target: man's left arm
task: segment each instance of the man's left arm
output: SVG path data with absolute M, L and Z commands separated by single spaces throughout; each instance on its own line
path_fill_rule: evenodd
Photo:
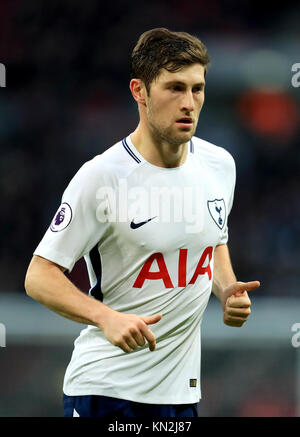
M 217 298 L 221 301 L 222 307 L 224 313 L 223 318 L 224 323 L 229 326 L 240 327 L 243 325 L 248 318 L 251 312 L 251 302 L 249 297 L 247 291 L 257 289 L 260 285 L 260 281 L 243 282 L 237 281 L 236 277 L 233 270 L 231 262 L 228 248 L 226 244 L 222 244 L 215 247 L 214 260 L 214 266 L 213 285 L 212 289 Z

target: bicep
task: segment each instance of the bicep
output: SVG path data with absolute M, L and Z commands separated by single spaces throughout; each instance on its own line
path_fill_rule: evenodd
M 53 268 L 55 267 L 59 269 L 63 272 L 64 272 L 68 269 L 67 268 L 56 263 L 52 261 L 38 255 L 33 255 L 33 256 L 29 265 L 29 268 L 32 269 L 49 268 Z
M 48 274 L 52 274 L 53 270 L 62 272 L 66 271 L 66 268 L 55 263 L 47 259 L 37 255 L 33 255 L 33 256 L 30 262 L 26 273 L 24 286 L 28 295 L 35 285 L 40 283 L 44 281 Z

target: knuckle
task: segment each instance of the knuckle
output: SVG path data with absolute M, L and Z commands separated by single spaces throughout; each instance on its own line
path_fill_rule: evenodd
M 129 328 L 129 334 L 133 335 L 137 334 L 138 331 L 136 327 L 134 326 L 133 326 Z
M 121 347 L 122 341 L 118 339 L 117 339 L 111 343 L 115 346 Z
M 125 340 L 125 342 L 127 341 L 129 337 L 127 332 L 123 332 L 122 334 L 121 332 L 117 338 L 117 340 L 119 344 L 124 343 Z
M 139 319 L 136 326 L 137 326 L 137 329 L 140 330 L 145 329 L 145 327 L 147 327 L 146 323 L 142 320 L 140 319 Z
M 126 333 L 128 332 L 124 333 L 122 337 L 122 341 L 128 342 L 129 341 L 131 337 L 130 333 Z
M 118 341 L 118 345 L 120 345 L 124 344 L 125 339 L 126 340 L 124 336 L 123 336 L 119 338 Z

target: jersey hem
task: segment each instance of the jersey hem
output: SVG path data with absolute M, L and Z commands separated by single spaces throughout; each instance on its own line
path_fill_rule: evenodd
M 181 398 L 176 397 L 168 398 L 158 396 L 154 397 L 148 398 L 144 395 L 138 396 L 128 396 L 128 393 L 124 394 L 120 393 L 117 394 L 110 391 L 100 390 L 99 391 L 94 389 L 93 390 L 83 389 L 68 390 L 65 388 L 63 388 L 63 393 L 68 396 L 104 396 L 124 400 L 140 403 L 149 404 L 153 404 L 170 405 L 174 405 L 191 404 L 198 403 L 201 399 L 201 394 L 194 395 L 194 396 L 187 399 L 182 396 Z

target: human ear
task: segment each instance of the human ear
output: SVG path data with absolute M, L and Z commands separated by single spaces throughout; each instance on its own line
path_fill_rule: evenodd
M 144 84 L 141 79 L 132 79 L 129 86 L 134 99 L 136 100 L 136 102 L 145 106 L 146 106 L 146 94 L 147 94 L 145 85 Z

